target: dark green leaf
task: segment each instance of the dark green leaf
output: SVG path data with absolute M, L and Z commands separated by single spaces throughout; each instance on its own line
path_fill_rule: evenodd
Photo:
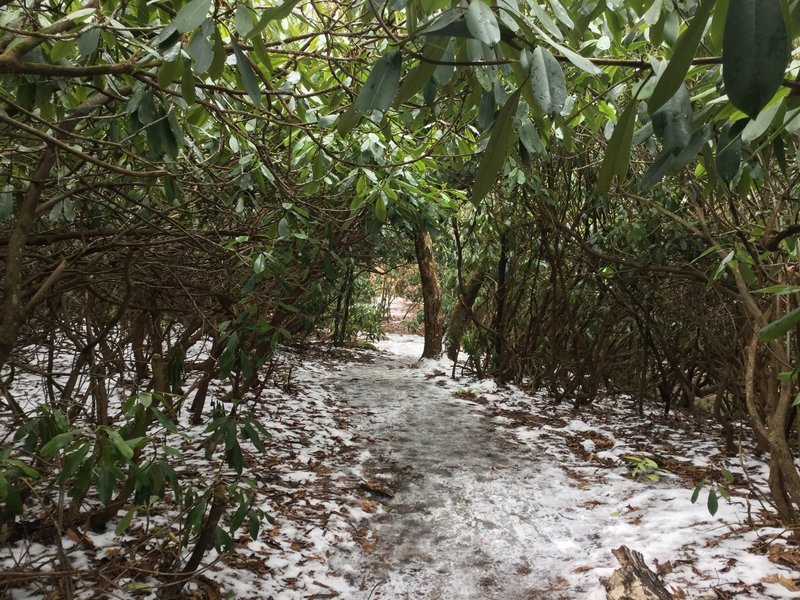
M 671 98 L 652 114 L 652 120 L 653 130 L 664 146 L 664 150 L 676 154 L 688 145 L 691 138 L 691 131 L 693 114 L 688 89 L 682 84 Z
M 111 503 L 116 478 L 113 470 L 108 467 L 100 467 L 98 470 L 97 487 L 99 499 L 105 506 Z
M 471 0 L 469 7 L 466 14 L 466 24 L 471 36 L 490 46 L 496 45 L 501 39 L 500 29 L 496 18 L 490 7 L 481 0 Z
M 85 58 L 95 52 L 99 44 L 100 34 L 100 28 L 92 28 L 81 35 L 78 40 L 78 50 L 81 57 Z
M 730 0 L 726 20 L 723 47 L 723 77 L 728 97 L 733 105 L 753 118 L 764 108 L 781 86 L 789 60 L 789 38 L 780 0 Z
M 63 484 L 71 478 L 78 469 L 91 448 L 90 443 L 85 443 L 76 450 L 67 455 L 64 462 L 64 466 L 58 478 L 59 483 Z
M 193 69 L 196 74 L 202 75 L 208 72 L 214 58 L 214 44 L 210 38 L 213 32 L 213 24 L 209 19 L 200 30 L 194 33 L 187 47 L 187 52 L 193 61 Z
M 742 154 L 742 144 L 740 134 L 747 121 L 745 118 L 735 123 L 728 123 L 724 126 L 717 143 L 717 150 L 715 160 L 715 164 L 717 172 L 724 182 L 728 185 L 734 179 L 739 170 Z
M 68 431 L 68 432 L 57 434 L 52 438 L 41 448 L 40 453 L 41 456 L 46 458 L 54 455 L 62 448 L 67 445 L 78 432 L 76 431 Z
M 261 93 L 257 77 L 249 60 L 238 44 L 235 38 L 231 38 L 231 42 L 234 52 L 236 58 L 237 66 L 245 90 L 253 102 L 257 106 L 261 104 Z
M 563 108 L 567 95 L 566 83 L 561 67 L 552 54 L 540 45 L 532 52 L 530 68 L 533 95 L 539 109 L 545 114 L 553 118 L 560 113 Z
M 709 491 L 708 500 L 707 505 L 709 513 L 714 516 L 718 510 L 718 496 L 716 490 L 712 487 Z
M 430 60 L 421 60 L 419 65 L 410 71 L 403 80 L 396 97 L 394 101 L 395 105 L 399 105 L 413 97 L 419 91 L 423 88 L 437 69 L 435 62 L 430 62 L 440 60 L 448 47 L 448 38 L 444 37 L 436 37 L 429 41 L 423 48 L 421 52 L 422 56 Z
M 694 504 L 698 500 L 699 496 L 699 495 L 705 484 L 705 481 L 701 481 L 694 489 L 693 493 L 691 497 L 691 503 Z
M 205 19 L 212 5 L 212 0 L 192 0 L 182 7 L 176 16 L 174 23 L 178 32 L 183 33 L 192 31 L 198 27 Z
M 234 19 L 234 21 L 237 33 L 243 38 L 247 37 L 254 27 L 252 10 L 244 4 L 239 4 L 236 9 Z
M 471 201 L 475 204 L 479 203 L 488 193 L 494 185 L 498 174 L 504 164 L 511 139 L 513 121 L 521 94 L 521 88 L 518 88 L 509 98 L 499 112 L 488 144 L 485 150 L 475 178 L 475 182 L 472 189 Z
M 136 512 L 136 507 L 131 507 L 117 524 L 115 528 L 115 535 L 119 536 L 123 534 L 129 527 Z
M 597 193 L 607 193 L 615 175 L 619 178 L 621 184 L 627 174 L 630 159 L 632 140 L 637 110 L 637 104 L 634 99 L 625 109 L 618 121 L 608 145 L 598 177 L 597 186 Z
M 165 61 L 158 70 L 157 79 L 159 86 L 166 89 L 174 80 L 178 75 L 182 66 L 182 61 L 179 57 L 171 61 Z
M 687 29 L 677 42 L 673 56 L 658 81 L 648 102 L 648 108 L 651 115 L 674 96 L 683 82 L 695 56 L 711 12 L 714 6 L 715 0 L 701 0 L 696 12 Z
M 380 58 L 375 65 L 357 99 L 355 105 L 355 109 L 358 113 L 365 114 L 376 110 L 384 113 L 391 105 L 398 91 L 401 73 L 401 54 L 399 50 L 395 50 Z

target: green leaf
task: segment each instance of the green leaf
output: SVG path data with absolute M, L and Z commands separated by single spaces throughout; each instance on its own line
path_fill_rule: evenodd
M 608 145 L 598 177 L 597 186 L 597 193 L 607 193 L 615 174 L 622 183 L 627 174 L 630 159 L 632 140 L 637 110 L 637 103 L 634 98 L 620 117 Z
M 386 220 L 387 214 L 387 209 L 386 202 L 382 194 L 377 194 L 377 196 L 374 207 L 374 215 L 377 220 L 383 222 Z
M 248 34 L 252 31 L 254 27 L 252 10 L 244 4 L 239 4 L 236 9 L 234 19 L 234 23 L 238 34 L 243 38 L 247 38 Z
M 235 38 L 231 38 L 231 44 L 233 48 L 236 59 L 237 67 L 245 90 L 255 105 L 261 106 L 261 93 L 258 80 L 251 64 L 244 52 L 243 52 Z
M 196 74 L 201 75 L 207 73 L 214 59 L 214 42 L 210 39 L 214 28 L 212 21 L 208 20 L 203 25 L 202 29 L 194 33 L 186 49 L 193 62 L 193 69 Z
M 99 44 L 100 34 L 100 28 L 92 28 L 82 34 L 78 40 L 78 47 L 79 53 L 82 58 L 85 58 L 95 52 Z
M 491 8 L 481 0 L 471 0 L 469 7 L 466 13 L 466 22 L 467 28 L 471 36 L 490 46 L 498 44 L 501 40 L 501 35 L 499 25 L 495 16 Z
M 100 467 L 98 470 L 97 487 L 99 498 L 102 503 L 107 506 L 111 502 L 116 478 L 113 470 L 108 467 Z
M 475 182 L 473 186 L 471 200 L 474 204 L 478 204 L 488 193 L 494 185 L 498 174 L 504 164 L 508 147 L 511 140 L 512 126 L 522 89 L 518 88 L 508 99 L 503 107 L 499 112 L 488 144 L 485 150 L 475 178 Z
M 62 448 L 67 445 L 78 432 L 76 431 L 68 431 L 68 432 L 57 434 L 46 443 L 40 450 L 40 455 L 46 458 L 54 455 Z
M 442 36 L 433 38 L 422 48 L 421 55 L 425 58 L 420 60 L 420 64 L 409 72 L 403 80 L 394 102 L 396 106 L 405 102 L 414 96 L 417 92 L 421 90 L 430 79 L 438 65 L 434 61 L 439 61 L 444 54 L 448 46 L 448 38 Z
M 741 141 L 746 144 L 754 141 L 761 137 L 769 128 L 777 116 L 784 107 L 784 98 L 779 98 L 761 111 L 755 119 L 749 122 L 742 132 Z
M 196 91 L 193 72 L 189 67 L 189 63 L 187 62 L 182 71 L 181 80 L 181 94 L 185 102 L 189 105 L 193 104 L 196 100 Z
M 708 20 L 716 0 L 702 0 L 687 29 L 677 42 L 672 58 L 659 79 L 648 102 L 648 110 L 652 114 L 673 97 L 683 83 L 687 73 L 695 56 Z
M 118 536 L 122 535 L 129 527 L 136 512 L 136 507 L 131 507 L 117 524 L 115 528 L 115 535 Z
M 177 77 L 182 66 L 182 60 L 178 57 L 171 61 L 164 62 L 159 69 L 157 75 L 157 80 L 160 87 L 165 88 L 172 84 L 173 80 Z
M 675 154 L 688 145 L 691 138 L 691 132 L 693 113 L 689 93 L 685 85 L 681 84 L 676 93 L 671 98 L 652 114 L 653 130 L 664 146 L 664 150 Z
M 78 469 L 91 448 L 90 443 L 86 443 L 73 452 L 67 455 L 64 462 L 64 466 L 58 478 L 59 483 L 63 484 L 71 478 Z
M 212 0 L 191 0 L 188 4 L 184 5 L 177 14 L 174 23 L 178 32 L 183 33 L 195 30 L 205 19 L 212 5 Z
M 108 437 L 112 444 L 123 457 L 127 460 L 129 460 L 133 458 L 134 451 L 126 441 L 122 437 L 118 431 L 109 427 L 105 429 Z
M 579 68 L 595 76 L 602 74 L 602 70 L 594 64 L 588 59 L 555 41 L 536 25 L 531 26 L 546 42 L 564 55 L 572 63 Z
M 753 118 L 764 108 L 781 86 L 789 60 L 789 37 L 780 0 L 730 0 L 726 20 L 723 47 L 723 79 L 729 99 L 733 105 Z
M 283 19 L 289 16 L 294 8 L 299 2 L 299 0 L 287 0 L 278 6 L 267 8 L 262 10 L 260 19 L 246 37 L 251 38 L 256 35 L 261 33 L 271 21 Z
M 748 119 L 743 119 L 734 123 L 726 123 L 721 132 L 717 145 L 717 150 L 715 160 L 715 164 L 718 174 L 725 184 L 730 184 L 737 174 L 740 166 L 742 155 L 742 143 L 740 134 Z
M 339 117 L 337 124 L 337 130 L 340 135 L 344 136 L 357 126 L 361 117 L 361 116 L 357 111 L 354 103 Z
M 754 292 L 757 293 L 763 293 L 777 295 L 783 295 L 787 294 L 800 293 L 800 286 L 794 285 L 785 285 L 781 284 L 759 289 Z
M 691 503 L 694 504 L 698 499 L 701 491 L 705 485 L 705 480 L 704 480 L 697 484 L 697 485 L 694 489 L 693 493 L 691 497 Z
M 562 111 L 567 95 L 566 83 L 561 67 L 553 55 L 540 45 L 532 52 L 530 70 L 534 100 L 541 111 L 552 119 Z
M 709 491 L 707 506 L 709 513 L 714 516 L 718 510 L 718 496 L 716 490 L 712 487 Z
M 401 54 L 400 50 L 395 50 L 379 58 L 355 102 L 356 113 L 365 114 L 376 110 L 385 113 L 391 105 L 398 91 L 401 73 Z
M 796 326 L 800 321 L 800 308 L 797 308 L 777 319 L 762 328 L 759 333 L 759 340 L 764 341 L 769 341 L 781 337 Z

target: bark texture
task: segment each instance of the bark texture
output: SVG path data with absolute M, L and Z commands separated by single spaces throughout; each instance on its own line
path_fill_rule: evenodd
M 415 232 L 415 249 L 420 275 L 423 295 L 424 309 L 424 341 L 423 358 L 438 358 L 442 355 L 443 324 L 441 298 L 441 288 L 436 268 L 431 239 L 429 232 L 421 229 Z
M 657 575 L 647 567 L 641 554 L 624 546 L 611 550 L 621 566 L 609 577 L 601 580 L 607 591 L 607 600 L 672 600 L 673 596 Z

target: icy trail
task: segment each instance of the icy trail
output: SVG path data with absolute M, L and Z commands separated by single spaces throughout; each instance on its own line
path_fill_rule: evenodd
M 724 504 L 713 518 L 702 504 L 689 504 L 690 489 L 668 474 L 657 484 L 629 478 L 624 468 L 608 469 L 576 456 L 564 441 L 571 439 L 594 453 L 594 439 L 614 443 L 610 450 L 596 453 L 614 459 L 631 450 L 627 443 L 604 428 L 589 425 L 563 410 L 553 417 L 563 425 L 514 426 L 502 411 L 536 414 L 549 410 L 547 401 L 495 388 L 491 382 L 451 381 L 447 362 L 417 361 L 422 349 L 419 338 L 392 336 L 371 364 L 351 364 L 330 373 L 328 382 L 352 407 L 352 432 L 373 440 L 356 472 L 367 480 L 381 482 L 396 492 L 392 499 L 383 498 L 383 512 L 368 520 L 375 542 L 358 566 L 332 558 L 332 564 L 355 577 L 360 590 L 351 597 L 363 599 L 505 599 L 606 598 L 600 580 L 617 566 L 609 550 L 624 543 L 644 553 L 649 565 L 664 564 L 667 583 L 694 598 L 717 598 L 712 588 L 739 591 L 761 589 L 757 597 L 788 597 L 785 587 L 761 583 L 775 568 L 765 557 L 752 555 L 745 549 L 753 543 L 755 535 L 725 536 L 743 519 L 744 503 Z M 716 440 L 694 441 L 689 461 L 714 455 Z M 645 433 L 655 446 L 673 436 L 673 431 L 654 427 Z M 457 391 L 477 393 L 489 400 L 487 406 L 458 398 Z

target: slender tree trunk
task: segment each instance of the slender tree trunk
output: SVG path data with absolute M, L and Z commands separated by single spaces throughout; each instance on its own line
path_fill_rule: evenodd
M 460 291 L 458 300 L 454 305 L 447 330 L 447 353 L 449 360 L 456 360 L 462 338 L 466 329 L 470 322 L 470 315 L 473 311 L 473 308 L 482 287 L 485 281 L 485 274 L 481 269 L 473 274 L 464 289 Z
M 419 229 L 415 233 L 415 249 L 422 287 L 424 307 L 424 341 L 423 358 L 439 358 L 442 353 L 443 324 L 441 300 L 441 288 L 436 269 L 431 239 L 429 232 Z
M 509 358 L 507 354 L 507 342 L 505 335 L 507 291 L 506 283 L 508 267 L 508 235 L 505 231 L 501 236 L 501 250 L 498 263 L 496 301 L 496 309 L 494 326 L 495 334 L 495 368 L 497 379 L 502 382 L 508 381 L 509 375 Z

